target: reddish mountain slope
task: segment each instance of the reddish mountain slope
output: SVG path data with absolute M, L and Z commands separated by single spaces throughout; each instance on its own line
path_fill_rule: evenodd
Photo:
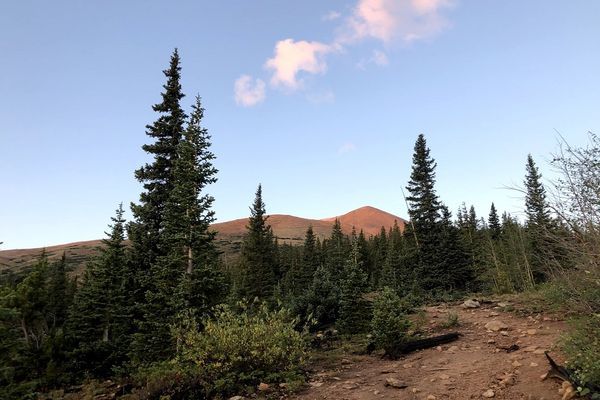
M 268 221 L 280 242 L 299 244 L 303 241 L 307 227 L 312 226 L 316 236 L 322 239 L 330 236 L 333 223 L 335 217 L 320 220 L 303 218 L 287 215 L 274 214 L 268 217 Z M 389 230 L 396 220 L 402 230 L 405 222 L 402 218 L 375 208 L 366 206 L 337 217 L 340 221 L 343 231 L 348 235 L 354 226 L 357 231 L 363 230 L 366 236 L 378 234 L 382 226 Z M 50 260 L 59 259 L 65 251 L 68 264 L 77 270 L 81 270 L 86 261 L 96 253 L 100 241 L 89 241 L 87 242 L 79 242 L 47 247 L 46 252 Z M 216 223 L 211 227 L 218 232 L 217 239 L 217 244 L 226 255 L 235 255 L 239 251 L 248 220 L 246 218 L 220 223 Z M 7 270 L 17 271 L 29 268 L 38 258 L 43 248 L 33 249 L 0 250 L 0 275 Z
M 386 228 L 386 229 L 394 225 L 394 221 L 396 221 L 402 231 L 406 222 L 404 219 L 376 208 L 370 206 L 366 206 L 337 217 L 342 225 L 343 227 L 354 226 L 358 230 L 362 229 L 366 236 L 379 234 L 382 226 Z M 336 217 L 324 219 L 324 221 L 333 221 Z

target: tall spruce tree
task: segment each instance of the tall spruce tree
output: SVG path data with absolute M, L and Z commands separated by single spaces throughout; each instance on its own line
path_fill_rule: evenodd
M 439 270 L 439 250 L 438 243 L 440 231 L 440 203 L 434 187 L 435 181 L 435 172 L 436 164 L 434 159 L 430 156 L 430 152 L 423 134 L 419 134 L 414 149 L 412 170 L 407 189 L 410 194 L 407 198 L 409 208 L 408 212 L 413 226 L 418 248 L 419 260 L 419 271 L 420 283 L 424 289 L 433 289 L 442 284 L 445 272 Z
M 184 124 L 187 117 L 180 104 L 183 97 L 180 81 L 180 58 L 176 48 L 171 57 L 169 68 L 163 72 L 167 79 L 162 95 L 162 101 L 151 108 L 160 115 L 153 124 L 146 126 L 146 134 L 155 142 L 141 146 L 143 150 L 153 157 L 152 162 L 143 166 L 134 172 L 136 179 L 143 184 L 144 191 L 140 194 L 140 204 L 131 204 L 134 221 L 128 225 L 128 235 L 132 243 L 133 261 L 139 272 L 138 281 L 140 288 L 136 293 L 138 303 L 145 303 L 145 283 L 153 278 L 148 276 L 150 268 L 164 252 L 160 248 L 161 233 L 164 226 L 163 222 L 166 204 L 174 187 L 174 165 L 178 157 L 178 146 L 184 131 Z
M 242 280 L 239 286 L 240 294 L 250 300 L 256 298 L 263 300 L 270 300 L 274 292 L 276 282 L 277 271 L 276 244 L 271 227 L 267 222 L 268 217 L 266 214 L 265 205 L 262 199 L 262 186 L 259 185 L 255 195 L 255 199 L 251 209 L 251 215 L 248 222 L 246 235 L 245 235 L 242 247 L 240 262 Z
M 134 221 L 129 224 L 128 232 L 132 245 L 132 258 L 136 273 L 135 302 L 134 315 L 138 328 L 132 344 L 132 356 L 135 363 L 160 360 L 170 355 L 171 346 L 164 345 L 170 335 L 168 326 L 170 319 L 163 319 L 163 314 L 156 311 L 173 311 L 169 304 L 173 297 L 165 298 L 164 294 L 178 284 L 179 279 L 173 280 L 164 265 L 164 259 L 167 255 L 167 246 L 163 246 L 164 240 L 166 207 L 175 186 L 174 168 L 179 154 L 179 144 L 183 136 L 185 122 L 187 117 L 180 104 L 183 97 L 180 81 L 180 58 L 176 48 L 171 57 L 169 68 L 163 72 L 167 78 L 162 95 L 162 102 L 153 106 L 153 110 L 160 115 L 152 125 L 147 126 L 146 134 L 155 141 L 142 146 L 143 150 L 153 156 L 152 163 L 147 164 L 135 171 L 136 179 L 143 184 L 144 190 L 140 196 L 140 204 L 131 204 Z
M 215 219 L 214 212 L 211 208 L 215 198 L 205 192 L 206 186 L 215 182 L 217 170 L 212 163 L 216 156 L 210 151 L 210 136 L 201 123 L 205 112 L 198 95 L 190 115 L 190 119 L 183 137 L 178 146 L 178 157 L 174 164 L 173 173 L 174 186 L 165 207 L 164 230 L 161 239 L 161 252 L 165 254 L 157 264 L 167 276 L 172 276 L 172 282 L 180 281 L 174 298 L 174 315 L 190 307 L 198 317 L 204 316 L 215 302 L 222 298 L 224 290 L 222 277 L 217 268 L 218 255 L 214 242 L 215 232 L 208 229 Z M 172 296 L 173 287 L 164 287 L 166 296 Z

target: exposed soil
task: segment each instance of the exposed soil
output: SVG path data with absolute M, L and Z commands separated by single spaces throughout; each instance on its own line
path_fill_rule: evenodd
M 419 351 L 394 361 L 382 359 L 380 355 L 346 355 L 339 359 L 316 364 L 307 388 L 290 398 L 307 400 L 318 399 L 358 399 L 362 400 L 389 399 L 471 399 L 486 398 L 503 399 L 560 399 L 558 392 L 560 381 L 552 379 L 541 380 L 541 376 L 548 370 L 548 363 L 543 353 L 548 350 L 556 361 L 563 362 L 555 346 L 560 335 L 567 325 L 550 315 L 521 316 L 493 304 L 474 309 L 464 309 L 459 305 L 430 307 L 426 309 L 428 334 L 458 331 L 462 335 L 457 341 L 435 348 Z M 445 330 L 435 329 L 448 319 L 448 313 L 458 313 L 459 326 Z M 493 332 L 483 326 L 492 320 L 498 320 L 508 325 L 508 330 Z M 401 389 L 385 385 L 388 378 L 394 378 L 408 386 Z M 516 344 L 520 349 L 508 353 L 505 349 Z

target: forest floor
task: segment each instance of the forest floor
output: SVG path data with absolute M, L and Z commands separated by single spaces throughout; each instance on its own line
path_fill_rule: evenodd
M 561 398 L 558 391 L 562 383 L 552 377 L 542 381 L 541 376 L 548 371 L 548 363 L 543 352 L 547 350 L 560 365 L 563 359 L 557 348 L 557 342 L 567 326 L 561 315 L 546 313 L 536 313 L 520 304 L 514 303 L 492 302 L 473 309 L 465 309 L 459 304 L 453 305 L 445 304 L 426 308 L 423 320 L 425 335 L 434 335 L 453 331 L 460 332 L 460 338 L 452 343 L 412 353 L 397 360 L 387 360 L 378 355 L 359 355 L 341 347 L 319 352 L 311 368 L 312 374 L 305 389 L 291 396 L 290 399 L 307 400 L 333 399 L 342 400 L 417 399 L 429 400 L 454 399 L 476 399 L 481 398 L 547 400 Z M 494 320 L 503 322 L 508 327 L 498 331 L 486 329 L 485 324 Z M 458 326 L 446 329 L 442 327 L 452 313 L 458 315 Z M 396 388 L 385 383 L 394 379 L 406 388 Z M 511 345 L 518 345 L 518 350 L 507 352 Z

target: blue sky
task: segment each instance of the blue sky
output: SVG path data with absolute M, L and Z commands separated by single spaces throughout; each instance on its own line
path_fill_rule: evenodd
M 600 131 L 600 26 L 597 22 L 600 6 L 598 1 L 462 1 L 458 0 L 204 1 L 19 1 L 0 4 L 0 178 L 0 240 L 3 248 L 36 247 L 101 237 L 118 203 L 136 201 L 141 190 L 132 172 L 148 159 L 140 147 L 148 141 L 144 127 L 156 118 L 150 107 L 159 100 L 170 53 L 177 46 L 182 56 L 184 103 L 188 109 L 196 93 L 201 94 L 206 111 L 205 124 L 212 136 L 219 181 L 208 190 L 217 198 L 214 207 L 219 222 L 247 216 L 257 184 L 261 181 L 268 212 L 320 218 L 341 214 L 366 204 L 403 216 L 407 215 L 401 192 L 409 177 L 414 140 L 423 132 L 438 164 L 437 189 L 441 198 L 454 212 L 462 201 L 475 205 L 479 215 L 486 215 L 493 200 L 499 210 L 519 214 L 523 201 L 501 187 L 522 182 L 527 152 L 532 154 L 546 177 L 553 175 L 546 161 L 556 146 L 556 129 L 573 144 L 583 143 L 586 131 Z

